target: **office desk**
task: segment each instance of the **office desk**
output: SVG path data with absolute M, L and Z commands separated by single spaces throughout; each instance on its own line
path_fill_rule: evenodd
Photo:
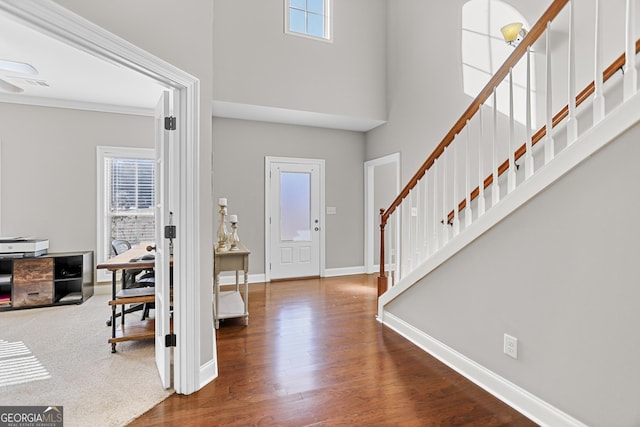
M 214 252 L 214 312 L 215 328 L 219 329 L 219 321 L 223 319 L 241 317 L 245 318 L 245 325 L 248 325 L 248 267 L 249 269 L 248 259 L 250 252 L 245 246 L 239 243 L 238 250 L 234 250 L 220 251 L 216 248 Z M 235 271 L 235 290 L 231 291 L 220 291 L 219 274 L 223 271 Z M 243 295 L 241 295 L 240 289 L 239 274 L 240 270 L 244 272 Z
M 146 242 L 135 245 L 129 250 L 106 261 L 97 265 L 96 269 L 105 269 L 112 272 L 112 299 L 108 302 L 112 309 L 111 320 L 112 336 L 108 341 L 112 346 L 112 352 L 115 352 L 117 342 L 155 338 L 155 322 L 152 318 L 136 322 L 124 323 L 124 315 L 121 324 L 119 328 L 116 327 L 116 309 L 118 305 L 146 303 L 151 303 L 155 302 L 155 289 L 139 288 L 126 289 L 125 296 L 116 299 L 117 279 L 117 272 L 120 270 L 135 269 L 154 269 L 156 260 L 136 261 L 132 262 L 131 259 L 137 258 L 147 253 L 146 247 L 154 244 Z M 170 262 L 172 265 L 172 258 Z

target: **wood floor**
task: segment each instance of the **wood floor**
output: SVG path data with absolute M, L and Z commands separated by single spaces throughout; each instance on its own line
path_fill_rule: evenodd
M 361 275 L 333 278 L 292 281 L 250 285 L 250 323 L 247 328 L 235 319 L 223 321 L 217 333 L 219 377 L 200 391 L 188 396 L 173 394 L 129 425 L 134 426 L 325 426 L 347 425 L 368 426 L 444 426 L 465 425 L 488 426 L 530 426 L 535 424 L 375 320 L 376 306 L 376 284 L 374 276 Z

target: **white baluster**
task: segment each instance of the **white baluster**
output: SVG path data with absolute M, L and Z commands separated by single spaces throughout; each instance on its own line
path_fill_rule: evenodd
M 554 158 L 555 152 L 555 143 L 552 135 L 553 127 L 553 117 L 552 94 L 552 77 L 551 54 L 551 24 L 550 20 L 547 24 L 546 35 L 546 131 L 544 143 L 545 160 L 545 164 L 549 163 Z
M 465 168 L 466 181 L 465 190 L 466 195 L 465 199 L 466 203 L 465 210 L 465 228 L 470 226 L 472 222 L 472 218 L 473 214 L 471 204 L 471 172 L 470 149 L 470 123 L 467 119 L 466 125 L 466 129 L 465 154 L 466 163 Z
M 428 169 L 423 177 L 424 183 L 423 205 L 421 206 L 421 210 L 423 214 L 423 219 L 422 221 L 424 225 L 423 228 L 423 260 L 427 259 L 429 255 L 430 245 L 429 238 L 430 240 L 429 227 L 430 223 L 428 219 L 429 193 L 429 177 L 431 173 Z
M 499 165 L 498 162 L 497 144 L 498 130 L 497 103 L 497 88 L 493 88 L 493 132 L 492 147 L 493 157 L 492 161 L 493 167 L 492 200 L 492 206 L 494 206 L 499 202 L 500 198 L 500 190 L 498 180 L 499 179 L 498 170 Z
M 435 253 L 439 248 L 439 235 L 440 225 L 438 221 L 438 195 L 438 181 L 437 179 L 438 175 L 438 171 L 439 159 L 435 159 L 432 167 L 433 171 L 433 203 L 432 211 L 433 215 L 432 228 L 433 239 L 432 244 L 432 249 L 431 254 Z
M 482 216 L 485 212 L 486 208 L 485 197 L 484 178 L 484 164 L 483 147 L 484 129 L 483 110 L 484 106 L 482 104 L 479 109 L 479 127 L 478 150 L 478 165 L 479 185 L 478 208 L 478 217 Z
M 513 78 L 512 74 L 513 68 L 510 68 L 509 73 L 509 137 L 508 144 L 509 166 L 507 178 L 508 185 L 507 190 L 510 194 L 516 187 L 516 168 L 514 156 L 515 126 L 514 107 L 513 82 Z
M 637 72 L 635 64 L 635 0 L 626 0 L 626 20 L 625 43 L 625 54 L 624 77 L 624 100 L 627 100 L 637 92 Z
M 603 48 L 602 25 L 600 6 L 600 0 L 595 0 L 595 55 L 594 53 L 595 62 L 594 66 L 595 72 L 594 83 L 595 87 L 594 91 L 593 108 L 593 124 L 595 125 L 605 117 L 605 101 L 603 85 L 603 63 L 602 56 Z
M 446 203 L 447 199 L 447 178 L 446 174 L 447 168 L 446 169 L 447 159 L 447 148 L 444 148 L 442 156 L 442 175 L 443 179 L 442 188 L 442 231 L 443 229 L 442 238 L 442 244 L 443 246 L 447 244 L 449 240 L 449 231 L 447 205 Z
M 568 66 L 569 70 L 568 81 L 568 107 L 567 130 L 567 145 L 571 145 L 577 140 L 578 134 L 578 126 L 576 114 L 576 90 L 575 71 L 576 67 L 575 62 L 575 15 L 574 11 L 575 5 L 575 0 L 569 0 L 569 51 Z
M 531 117 L 532 113 L 531 96 L 531 60 L 530 62 L 531 51 L 530 47 L 527 48 L 526 63 L 527 68 L 526 73 L 526 143 L 525 166 L 525 179 L 526 179 L 532 176 L 534 172 L 534 162 L 532 152 L 532 130 Z
M 458 162 L 458 138 L 456 135 L 452 144 L 453 148 L 453 152 L 451 154 L 453 157 L 453 169 L 452 173 L 453 177 L 453 214 L 454 214 L 452 223 L 453 229 L 453 235 L 454 237 L 458 235 L 460 231 L 459 210 L 459 199 L 458 190 L 459 182 L 458 178 L 459 170 L 457 162 Z

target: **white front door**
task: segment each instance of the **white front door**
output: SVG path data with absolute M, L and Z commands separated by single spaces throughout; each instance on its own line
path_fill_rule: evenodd
M 162 384 L 166 388 L 171 387 L 170 366 L 171 362 L 170 349 L 165 343 L 165 337 L 171 333 L 170 320 L 170 272 L 169 265 L 170 257 L 169 240 L 164 237 L 164 228 L 171 223 L 169 208 L 170 195 L 169 188 L 169 176 L 170 142 L 173 132 L 165 129 L 165 117 L 170 116 L 170 92 L 164 92 L 157 105 L 155 113 L 155 130 L 156 176 L 155 183 L 156 208 L 155 212 L 156 228 L 155 243 L 156 247 L 155 270 L 155 343 L 156 362 Z
M 269 167 L 268 203 L 270 207 L 268 215 L 270 265 L 266 265 L 270 270 L 269 279 L 275 279 L 320 276 L 321 232 L 323 218 L 321 214 L 321 178 L 323 174 L 323 161 L 294 159 L 286 161 L 272 161 L 267 160 Z

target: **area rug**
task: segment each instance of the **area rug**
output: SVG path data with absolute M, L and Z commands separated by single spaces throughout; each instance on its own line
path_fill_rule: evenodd
M 111 353 L 111 346 L 107 341 L 112 330 L 105 323 L 109 316 L 110 286 L 97 286 L 95 295 L 80 305 L 61 306 L 0 312 L 0 406 L 62 406 L 64 410 L 64 423 L 65 427 L 82 426 L 123 426 L 171 394 L 173 390 L 165 390 L 161 384 L 155 363 L 154 340 L 149 340 L 121 343 L 117 345 L 117 353 Z

